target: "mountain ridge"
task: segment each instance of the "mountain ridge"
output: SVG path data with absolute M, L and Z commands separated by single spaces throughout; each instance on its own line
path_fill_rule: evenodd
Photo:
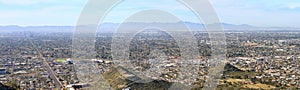
M 240 25 L 235 24 L 223 23 L 216 23 L 212 24 L 207 24 L 207 26 L 211 26 L 214 27 L 218 25 L 222 25 L 225 32 L 226 31 L 300 31 L 300 28 L 292 27 L 259 27 L 246 24 L 238 24 Z M 61 32 L 65 31 L 66 32 L 72 31 L 77 27 L 75 26 L 34 26 L 25 26 L 11 25 L 8 25 L 4 26 L 0 26 L 0 30 L 1 32 L 6 31 L 25 31 L 23 30 L 32 31 L 46 31 Z M 128 28 L 136 26 L 142 26 L 148 24 L 152 24 L 158 26 L 174 26 L 175 29 L 178 24 L 184 24 L 192 30 L 194 31 L 205 30 L 205 26 L 206 24 L 195 23 L 191 22 L 186 22 L 168 23 L 150 23 L 132 22 L 126 22 L 128 23 L 123 23 L 123 24 L 128 26 Z M 117 29 L 120 24 L 118 23 L 104 23 L 100 25 L 99 26 L 100 30 L 109 31 Z M 89 26 L 90 25 L 85 25 L 87 26 Z M 80 25 L 83 26 L 85 26 L 84 25 Z M 79 25 L 78 27 L 80 27 Z

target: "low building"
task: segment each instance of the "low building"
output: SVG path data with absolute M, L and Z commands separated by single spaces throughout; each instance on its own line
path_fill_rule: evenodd
M 0 75 L 7 74 L 7 72 L 6 68 L 0 68 Z

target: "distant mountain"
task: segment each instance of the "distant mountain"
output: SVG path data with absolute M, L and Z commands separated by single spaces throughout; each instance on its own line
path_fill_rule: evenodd
M 23 29 L 24 28 L 16 25 L 11 25 L 9 26 L 0 26 L 0 32 L 5 32 L 9 31 L 13 32 L 18 31 L 22 31 Z
M 256 28 L 256 27 L 249 25 L 245 24 L 237 25 L 225 23 L 221 23 L 221 24 L 222 25 L 224 29 L 251 29 Z M 216 24 L 211 24 L 214 25 L 220 25 L 220 24 L 214 23 Z
M 73 30 L 74 28 L 74 26 L 31 26 L 25 27 L 13 25 L 9 25 L 11 26 L 0 26 L 0 32 L 21 32 L 26 31 L 41 32 L 69 32 Z
M 253 31 L 284 31 L 282 32 L 289 31 L 287 32 L 296 31 L 300 31 L 300 28 L 288 27 L 259 27 L 246 24 L 242 24 L 238 25 L 226 23 L 216 23 L 212 24 L 207 24 L 207 26 L 217 27 L 215 26 L 220 25 L 223 27 L 224 31 L 240 31 L 244 32 Z M 173 27 L 174 29 L 178 29 L 182 28 L 177 26 L 180 24 L 184 24 L 189 28 L 194 31 L 205 31 L 206 24 L 202 24 L 190 22 L 186 22 L 168 23 L 136 23 L 133 22 L 129 23 L 125 23 L 124 25 L 128 26 L 125 28 L 131 29 L 129 28 L 134 27 L 141 26 L 139 27 L 146 26 L 148 24 L 150 24 L 154 26 L 167 27 Z M 108 30 L 109 31 L 117 29 L 120 24 L 114 23 L 105 23 L 99 27 L 101 28 L 99 29 L 106 31 Z
M 75 26 L 31 26 L 23 27 L 15 25 L 12 25 L 8 26 L 0 26 L 0 32 L 16 32 L 25 31 L 44 32 L 72 32 L 75 28 Z M 209 24 L 206 26 L 212 26 L 214 27 L 218 25 L 222 25 L 225 31 L 241 31 L 245 32 L 250 31 L 300 31 L 300 28 L 286 27 L 258 27 L 245 24 L 238 25 L 225 23 L 217 23 L 213 24 Z M 181 29 L 181 27 L 177 27 L 180 25 L 178 24 L 183 24 L 187 26 L 189 28 L 194 31 L 204 31 L 205 29 L 205 25 L 203 24 L 195 23 L 191 22 L 187 22 L 167 23 L 142 23 L 134 22 L 130 22 L 128 23 L 124 23 L 126 30 L 127 28 L 129 29 L 133 27 L 143 27 L 149 25 L 160 27 L 165 27 L 177 29 Z M 99 25 L 99 28 L 100 32 L 111 32 L 117 29 L 120 24 L 118 23 L 106 23 Z

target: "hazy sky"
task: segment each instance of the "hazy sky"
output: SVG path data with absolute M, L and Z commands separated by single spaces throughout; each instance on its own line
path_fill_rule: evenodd
M 248 24 L 256 26 L 279 26 L 296 27 L 300 27 L 300 0 L 211 0 L 212 3 L 221 21 L 221 22 L 235 24 Z M 27 26 L 50 25 L 76 25 L 77 20 L 81 12 L 87 1 L 88 0 L 0 0 L 0 25 L 16 25 Z M 105 18 L 105 22 L 120 22 L 125 19 L 129 16 L 140 10 L 149 9 L 158 9 L 165 10 L 179 17 L 181 20 L 195 22 L 200 22 L 194 15 L 191 11 L 179 3 L 175 2 L 175 0 L 125 0 L 125 2 L 120 4 L 112 10 L 110 14 Z

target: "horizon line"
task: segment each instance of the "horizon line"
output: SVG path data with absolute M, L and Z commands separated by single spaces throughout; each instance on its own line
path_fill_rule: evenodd
M 258 26 L 247 24 L 235 24 L 223 22 L 218 23 L 207 24 L 205 25 L 219 24 L 223 25 L 222 26 L 226 25 L 230 25 L 241 26 L 243 25 L 251 27 L 260 28 L 300 28 L 300 27 L 283 26 Z M 87 25 L 0 25 L 0 27 L 10 26 L 23 27 L 64 27 L 62 26 L 69 27 L 84 26 L 89 26 Z M 177 22 L 171 22 L 173 23 L 169 22 L 124 22 L 127 23 L 136 23 L 151 24 L 161 23 L 162 24 L 168 24 L 183 23 L 181 22 L 186 23 L 191 23 L 193 24 L 204 25 L 206 24 L 195 22 L 185 21 L 181 21 Z M 119 24 L 121 23 L 111 22 L 104 22 L 101 24 Z M 99 26 L 98 24 L 97 26 Z

